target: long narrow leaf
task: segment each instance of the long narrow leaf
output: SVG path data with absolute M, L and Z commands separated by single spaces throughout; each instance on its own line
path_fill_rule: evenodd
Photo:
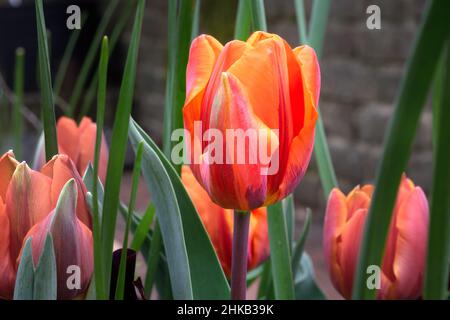
M 41 256 L 40 256 L 38 265 L 37 265 L 34 276 L 33 295 L 34 300 L 57 300 L 57 278 L 56 259 L 53 244 L 52 236 L 49 234 L 47 234 Z
M 304 4 L 304 0 L 295 0 L 295 10 L 296 14 L 298 31 L 299 35 L 300 43 L 303 43 L 302 44 L 307 42 L 307 34 L 308 34 L 306 26 L 306 21 Z
M 365 227 L 365 231 L 360 252 L 357 275 L 353 291 L 353 297 L 357 299 L 375 299 L 376 290 L 370 290 L 366 285 L 366 270 L 369 265 L 381 265 L 389 225 L 402 173 L 405 169 L 410 153 L 420 114 L 423 108 L 430 84 L 445 41 L 450 28 L 447 14 L 450 10 L 450 1 L 432 1 L 428 3 L 412 53 L 409 57 L 406 72 L 401 85 L 395 111 L 389 127 L 384 146 L 384 150 L 380 165 L 377 172 L 376 186 Z
M 13 114 L 12 119 L 14 135 L 14 152 L 17 159 L 22 159 L 23 127 L 23 117 L 21 111 L 23 104 L 24 87 L 25 65 L 25 50 L 22 48 L 17 48 L 15 56 L 16 56 L 14 77 L 14 93 Z
M 160 255 L 162 244 L 162 237 L 161 230 L 157 222 L 155 225 L 155 231 L 153 234 L 152 241 L 149 252 L 147 262 L 147 270 L 145 278 L 144 292 L 147 297 L 150 297 L 158 267 L 159 263 Z
M 443 64 L 441 64 L 445 76 L 442 80 L 440 107 L 434 110 L 437 124 L 433 129 L 436 133 L 433 173 L 433 185 L 431 199 L 431 209 L 428 245 L 428 253 L 424 292 L 424 299 L 446 299 L 448 286 L 450 253 L 450 143 L 450 128 L 447 122 L 450 117 L 450 61 L 449 36 L 447 43 L 446 57 Z
M 141 31 L 145 5 L 145 0 L 139 0 L 138 4 L 127 58 L 120 90 L 118 104 L 113 128 L 105 188 L 105 194 L 102 218 L 102 254 L 104 262 L 104 273 L 106 277 L 106 288 L 109 289 L 112 258 L 112 253 L 117 214 L 119 205 L 119 199 L 120 187 L 126 152 L 129 121 L 132 106 L 136 73 L 138 53 Z
M 149 231 L 152 224 L 154 220 L 155 214 L 155 207 L 151 204 L 150 204 L 147 209 L 144 215 L 137 225 L 134 231 L 134 235 L 130 248 L 135 251 L 138 252 L 141 248 Z
M 244 41 L 248 38 L 251 31 L 252 23 L 251 0 L 239 0 L 235 26 L 235 31 L 234 38 L 240 40 Z
M 38 60 L 40 68 L 39 68 L 41 95 L 41 113 L 43 121 L 45 140 L 45 148 L 46 160 L 49 161 L 52 157 L 58 153 L 58 145 L 57 140 L 53 93 L 51 79 L 49 54 L 47 40 L 47 35 L 42 0 L 36 0 L 35 4 L 36 8 L 36 14 L 38 42 Z
M 102 38 L 109 23 L 118 4 L 119 4 L 119 0 L 111 0 L 108 4 L 107 9 L 106 9 L 95 33 L 95 35 L 92 41 L 87 54 L 80 71 L 70 98 L 69 101 L 69 105 L 68 116 L 74 117 L 73 116 L 81 95 L 90 71 L 95 61 L 95 57 L 98 50 L 101 44 Z
M 256 30 L 267 31 L 267 24 L 265 15 L 265 11 L 264 4 L 263 0 L 251 0 L 252 2 L 251 12 L 252 14 L 252 21 L 253 29 Z

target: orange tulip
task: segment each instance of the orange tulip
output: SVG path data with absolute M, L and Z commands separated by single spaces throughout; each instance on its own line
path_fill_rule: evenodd
M 57 121 L 57 133 L 59 153 L 68 155 L 74 163 L 80 175 L 83 176 L 89 164 L 94 162 L 97 125 L 89 118 L 84 116 L 79 126 L 77 124 L 74 120 L 63 116 Z M 99 166 L 99 174 L 100 180 L 104 183 L 106 178 L 106 174 L 108 158 L 108 147 L 105 139 L 103 135 L 100 151 Z M 40 142 L 34 163 L 34 169 L 40 169 L 45 162 L 45 155 L 44 144 Z
M 76 208 L 77 200 L 77 185 L 74 179 L 70 179 L 64 187 L 61 193 L 57 206 L 44 220 L 33 226 L 27 234 L 24 239 L 32 238 L 32 251 L 34 264 L 37 265 L 42 252 L 47 234 L 51 234 L 55 253 L 57 270 L 57 291 L 58 299 L 72 299 L 78 296 L 87 290 L 93 271 L 93 242 L 91 230 L 77 218 L 77 212 Z M 67 271 L 71 265 L 79 268 L 79 272 L 80 280 L 78 285 L 74 279 L 74 288 L 69 288 L 67 284 L 69 275 Z
M 207 231 L 226 275 L 230 278 L 231 270 L 232 245 L 233 233 L 233 210 L 221 208 L 210 199 L 207 193 L 196 180 L 188 166 L 182 166 L 182 180 L 185 187 L 194 204 Z M 267 259 L 269 255 L 268 231 L 266 214 L 266 208 L 259 208 L 251 211 L 250 226 L 248 244 L 248 253 L 247 262 L 249 270 L 256 267 Z
M 78 200 L 76 212 L 80 220 L 86 222 L 86 228 L 90 227 L 90 217 L 85 199 L 86 189 L 79 175 L 70 159 L 65 155 L 56 156 L 47 164 L 43 168 L 42 172 L 35 171 L 29 168 L 25 162 L 20 163 L 15 160 L 12 152 L 8 152 L 0 158 L 0 271 L 2 275 L 0 279 L 0 297 L 11 298 L 13 294 L 14 282 L 21 250 L 28 233 L 33 227 L 46 219 L 55 207 L 64 184 L 71 179 L 75 180 L 78 191 Z
M 211 36 L 201 35 L 192 42 L 187 69 L 186 98 L 183 110 L 185 128 L 189 134 L 187 139 L 188 155 L 194 175 L 200 183 L 207 191 L 213 201 L 222 207 L 247 211 L 277 202 L 292 192 L 306 171 L 310 158 L 314 140 L 314 132 L 317 115 L 316 107 L 318 103 L 320 88 L 320 70 L 314 50 L 306 45 L 293 49 L 279 36 L 263 32 L 255 32 L 246 42 L 235 40 L 223 46 Z M 210 128 L 226 137 L 229 129 L 260 133 L 255 140 L 244 145 L 244 149 L 234 148 L 236 140 L 219 142 L 224 153 L 219 161 L 207 161 L 212 155 L 208 142 L 212 134 Z M 270 146 L 263 152 L 268 158 L 268 162 L 260 158 L 253 162 L 248 159 L 255 156 L 261 143 Z M 275 172 L 263 174 L 272 165 L 277 169 Z M 245 164 L 237 161 L 238 157 L 245 157 Z M 201 132 L 196 129 L 199 125 Z
M 385 252 L 381 269 L 381 287 L 377 295 L 377 299 L 417 299 L 421 294 L 425 263 L 429 214 L 427 200 L 421 188 L 415 187 L 412 181 L 403 175 L 394 209 Z M 350 300 L 364 225 L 371 201 L 373 186 L 367 185 L 361 188 L 357 186 L 347 197 L 339 189 L 333 189 L 329 197 L 325 218 L 323 238 L 325 258 L 334 287 L 346 298 Z

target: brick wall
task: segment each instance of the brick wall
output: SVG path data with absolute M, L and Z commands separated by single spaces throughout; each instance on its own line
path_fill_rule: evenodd
M 333 161 L 340 185 L 347 192 L 355 185 L 373 181 L 382 149 L 382 143 L 393 109 L 393 105 L 403 72 L 406 59 L 416 32 L 424 4 L 424 0 L 333 0 L 321 63 L 322 77 L 322 87 L 320 103 Z M 165 1 L 148 1 L 142 38 L 138 76 L 135 114 L 146 129 L 157 141 L 161 141 L 164 98 L 167 34 L 167 9 Z M 422 117 L 413 153 L 407 173 L 428 192 L 431 178 L 431 118 L 430 109 L 428 106 Z M 269 31 L 280 34 L 293 46 L 299 45 L 293 0 L 265 0 Z M 225 8 L 222 0 L 203 0 L 201 31 L 215 35 L 222 41 L 231 38 L 234 21 L 234 8 Z M 313 159 L 310 168 L 296 192 L 296 199 L 299 204 L 323 211 L 324 201 L 316 166 Z M 381 10 L 381 30 L 367 30 L 365 9 L 371 4 L 378 4 Z M 307 11 L 311 4 L 307 0 Z M 229 2 L 224 5 L 230 7 Z

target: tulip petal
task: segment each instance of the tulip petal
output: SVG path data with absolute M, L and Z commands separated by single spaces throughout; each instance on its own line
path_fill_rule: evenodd
M 293 50 L 302 71 L 303 79 L 305 86 L 313 101 L 313 105 L 317 108 L 319 99 L 321 83 L 320 69 L 317 57 L 314 49 L 307 45 L 303 45 L 298 47 Z
M 395 259 L 393 269 L 395 276 L 395 290 L 397 297 L 405 299 L 413 299 L 417 298 L 421 295 L 421 291 L 425 265 L 428 228 L 428 204 L 425 195 L 420 187 L 415 187 L 405 199 L 397 214 L 396 219 L 397 238 Z
M 18 255 L 20 251 L 24 237 L 31 227 L 46 217 L 52 211 L 52 206 L 50 196 L 51 179 L 40 173 L 29 168 L 25 162 L 18 165 L 11 179 L 6 195 L 6 206 L 5 211 L 9 218 L 11 231 L 10 236 L 10 250 L 11 258 L 15 259 Z
M 25 239 L 32 237 L 33 262 L 37 264 L 44 245 L 47 233 L 52 235 L 57 267 L 58 283 L 58 299 L 70 299 L 74 298 L 87 289 L 93 270 L 93 251 L 92 247 L 93 243 L 91 231 L 78 219 L 76 214 L 77 198 L 77 186 L 74 179 L 70 179 L 64 187 L 55 210 L 46 218 L 32 228 L 26 236 Z M 80 289 L 75 289 L 68 288 L 67 283 L 71 273 L 68 271 L 70 266 L 75 266 L 79 268 L 80 272 Z
M 347 217 L 347 208 L 345 195 L 338 189 L 334 188 L 331 192 L 328 200 L 324 222 L 323 239 L 324 256 L 326 265 L 327 265 L 331 279 L 336 288 L 343 288 L 343 277 L 338 257 L 338 237 L 341 233 L 341 231 L 345 225 Z
M 0 299 L 9 299 L 13 296 L 14 280 L 14 269 L 13 264 L 11 260 L 9 249 L 10 237 L 10 232 L 9 219 L 5 212 L 5 206 L 2 200 L 0 198 L 0 231 L 1 229 L 0 238 Z
M 85 200 L 87 191 L 82 179 L 70 158 L 65 155 L 57 155 L 42 168 L 41 172 L 52 179 L 51 186 L 51 200 L 54 208 L 60 195 L 61 191 L 64 186 L 70 179 L 74 178 L 78 189 L 77 214 L 78 217 L 86 226 L 91 227 L 91 217 Z
M 79 132 L 79 139 L 81 143 L 79 149 L 79 158 L 78 160 L 77 167 L 79 174 L 83 176 L 90 162 L 93 166 L 95 155 L 97 127 L 95 123 L 88 117 L 84 117 L 80 123 Z M 99 166 L 99 177 L 103 184 L 106 179 L 106 173 L 108 161 L 108 149 L 104 135 L 102 134 L 100 149 Z
M 370 198 L 368 197 L 366 192 L 362 191 L 360 187 L 359 186 L 355 188 L 354 188 L 347 197 L 347 201 L 348 213 L 347 220 L 349 220 L 356 211 L 360 209 L 368 209 L 370 204 Z
M 68 155 L 74 163 L 78 163 L 80 143 L 79 134 L 79 129 L 76 122 L 72 119 L 64 116 L 58 119 L 57 126 L 57 134 L 59 150 L 60 153 Z M 83 144 L 89 141 L 82 141 Z
M 344 226 L 340 235 L 340 244 L 338 253 L 343 277 L 343 287 L 341 287 L 341 294 L 347 299 L 351 299 L 353 282 L 356 272 L 356 268 L 359 255 L 359 249 L 361 244 L 365 221 L 367 214 L 367 209 L 358 209 Z
M 11 178 L 18 164 L 17 160 L 15 160 L 14 155 L 12 151 L 7 151 L 0 159 L 0 200 L 4 200 L 5 202 L 7 189 Z

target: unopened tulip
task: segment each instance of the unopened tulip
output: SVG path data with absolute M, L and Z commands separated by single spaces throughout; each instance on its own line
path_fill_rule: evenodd
M 188 132 L 187 145 L 187 152 L 194 175 L 210 196 L 220 207 L 247 211 L 274 203 L 282 199 L 292 192 L 303 176 L 308 166 L 314 141 L 314 132 L 317 115 L 317 107 L 320 89 L 320 72 L 315 52 L 311 47 L 303 46 L 292 49 L 285 40 L 276 35 L 263 32 L 255 32 L 246 42 L 235 40 L 223 46 L 211 36 L 202 35 L 194 39 L 191 45 L 187 69 L 186 90 L 186 98 L 183 110 L 185 128 Z M 250 138 L 240 146 L 232 136 L 227 137 L 227 133 L 238 134 L 240 132 L 249 133 Z M 212 151 L 210 143 L 222 150 Z M 222 136 L 218 139 L 217 134 Z
M 35 171 L 29 168 L 25 162 L 20 163 L 15 160 L 12 152 L 8 152 L 0 158 L 0 272 L 0 297 L 10 299 L 13 294 L 15 277 L 22 248 L 24 241 L 31 228 L 45 220 L 56 206 L 61 190 L 66 182 L 73 179 L 78 191 L 78 202 L 75 207 L 79 219 L 85 223 L 86 228 L 90 227 L 90 217 L 85 198 L 86 188 L 72 162 L 66 155 L 56 156 L 47 164 L 43 167 L 42 172 Z
M 421 188 L 414 186 L 413 182 L 403 175 L 393 213 L 384 257 L 381 268 L 381 287 L 377 294 L 377 299 L 417 299 L 421 295 L 426 255 L 427 236 L 429 213 L 427 200 Z M 373 188 L 370 184 L 362 187 L 356 187 L 347 197 L 339 189 L 333 189 L 329 197 L 325 218 L 323 239 L 325 258 L 332 281 L 335 287 L 345 298 L 350 299 L 352 294 L 353 281 L 355 276 L 359 252 L 365 223 L 372 196 Z
M 57 271 L 57 291 L 58 299 L 71 299 L 75 298 L 87 290 L 93 271 L 93 243 L 92 234 L 89 228 L 78 219 L 76 207 L 77 201 L 77 185 L 75 179 L 70 179 L 63 188 L 56 207 L 45 219 L 32 227 L 24 239 L 32 238 L 32 251 L 34 264 L 37 265 L 43 249 L 47 234 L 52 236 L 54 250 L 55 254 Z
M 74 163 L 80 175 L 83 176 L 89 164 L 89 163 L 94 164 L 97 125 L 89 118 L 84 116 L 79 125 L 72 119 L 62 116 L 57 123 L 57 133 L 59 153 L 68 155 Z M 108 158 L 108 147 L 104 136 L 102 136 L 99 163 L 99 178 L 104 183 L 106 178 L 106 174 Z M 45 162 L 45 155 L 43 139 L 41 139 L 36 154 L 34 162 L 34 169 L 40 169 Z
M 194 204 L 207 231 L 226 275 L 230 278 L 231 272 L 232 243 L 233 235 L 233 210 L 221 208 L 210 199 L 207 193 L 196 180 L 188 166 L 182 166 L 182 180 L 185 187 Z M 260 208 L 251 211 L 250 226 L 248 244 L 248 251 L 247 264 L 249 270 L 253 269 L 266 260 L 269 255 L 268 228 L 266 208 Z

